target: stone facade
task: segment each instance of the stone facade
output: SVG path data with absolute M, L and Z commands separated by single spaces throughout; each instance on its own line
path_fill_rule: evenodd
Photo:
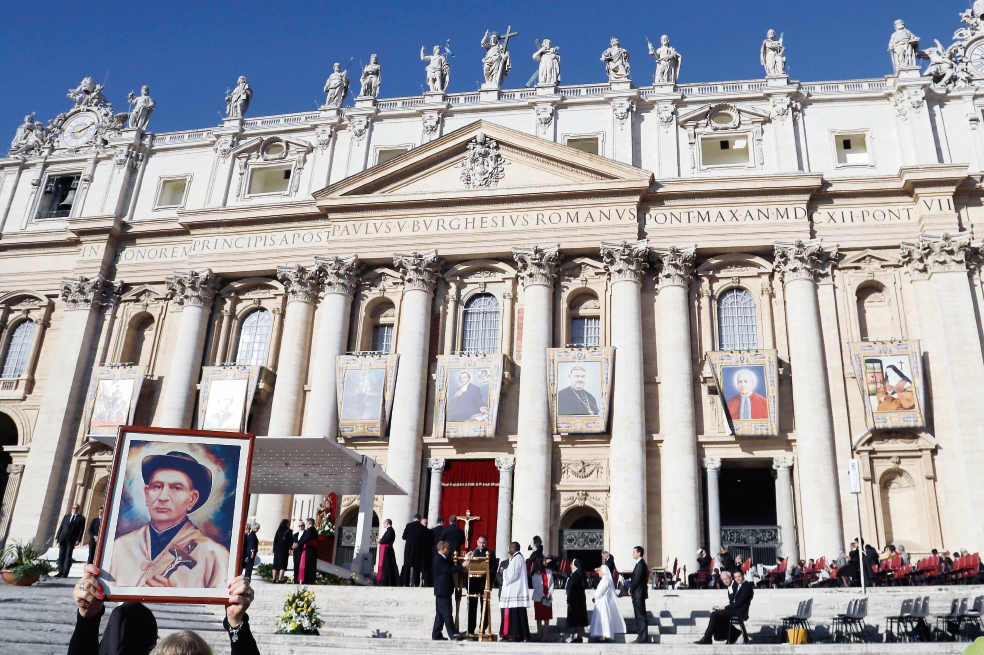
M 984 216 L 983 88 L 904 66 L 881 79 L 801 84 L 781 75 L 745 82 L 635 86 L 629 82 L 446 94 L 439 90 L 415 98 L 359 98 L 355 107 L 257 118 L 229 117 L 220 126 L 160 135 L 124 126 L 82 99 L 58 125 L 90 111 L 92 138 L 23 125 L 10 155 L 0 161 L 0 355 L 6 362 L 15 331 L 26 320 L 36 325 L 20 372 L 0 380 L 3 450 L 11 460 L 0 515 L 0 539 L 51 539 L 58 517 L 76 500 L 92 516 L 105 493 L 110 451 L 84 436 L 84 394 L 93 366 L 129 362 L 148 367 L 135 421 L 145 425 L 193 428 L 200 367 L 234 361 L 250 313 L 269 311 L 259 387 L 248 430 L 267 435 L 315 434 L 337 439 L 334 357 L 373 349 L 374 328 L 392 326 L 390 349 L 401 356 L 391 429 L 385 437 L 340 440 L 378 460 L 410 496 L 385 498 L 377 508 L 398 527 L 434 503 L 445 461 L 494 458 L 503 476 L 499 496 L 499 550 L 507 536 L 526 544 L 538 533 L 552 552 L 574 517 L 592 513 L 604 521 L 606 546 L 624 563 L 633 545 L 646 544 L 652 562 L 691 561 L 698 546 L 721 543 L 717 477 L 724 466 L 760 464 L 775 474 L 777 519 L 787 555 L 832 556 L 857 530 L 846 462 L 861 460 L 863 530 L 872 541 L 905 543 L 910 551 L 984 547 L 984 442 L 981 245 L 970 237 Z M 507 362 L 497 432 L 493 438 L 440 439 L 433 435 L 436 356 L 462 350 L 462 313 L 470 296 L 491 293 L 500 307 L 498 342 Z M 756 347 L 779 352 L 779 437 L 732 436 L 705 352 L 721 350 L 720 300 L 733 289 L 747 292 Z M 616 348 L 613 403 L 607 434 L 552 434 L 547 414 L 546 348 L 571 344 L 574 319 L 598 318 L 598 345 Z M 918 338 L 926 370 L 928 428 L 868 431 L 848 343 Z M 282 515 L 311 511 L 311 498 L 261 497 L 254 507 L 268 539 Z

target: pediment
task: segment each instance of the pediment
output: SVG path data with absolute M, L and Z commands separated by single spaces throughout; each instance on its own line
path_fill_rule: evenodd
M 851 269 L 872 270 L 882 268 L 893 268 L 899 266 L 899 259 L 882 252 L 867 249 L 851 255 L 841 261 L 838 265 L 840 269 Z
M 140 285 L 132 288 L 120 296 L 120 301 L 124 302 L 147 303 L 163 301 L 168 299 L 168 293 L 166 289 L 156 287 L 149 285 Z
M 632 189 L 642 193 L 648 189 L 652 176 L 650 172 L 485 121 L 480 120 L 412 150 L 396 158 L 345 179 L 313 194 L 321 208 L 365 202 L 370 195 L 375 202 L 419 201 L 441 198 L 466 200 L 488 196 L 578 191 Z
M 742 123 L 762 123 L 771 119 L 771 112 L 747 105 L 738 103 L 718 103 L 714 104 L 707 104 L 682 114 L 678 118 L 678 123 L 682 126 L 686 127 L 703 125 L 713 130 L 738 128 Z

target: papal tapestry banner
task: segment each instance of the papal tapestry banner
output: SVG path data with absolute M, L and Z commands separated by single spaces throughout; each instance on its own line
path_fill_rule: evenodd
M 850 349 L 853 368 L 858 381 L 864 403 L 866 421 L 868 429 L 917 428 L 925 426 L 925 408 L 923 370 L 918 339 L 909 341 L 851 342 Z
M 198 425 L 200 429 L 207 430 L 240 432 L 244 430 L 261 373 L 262 366 L 216 366 L 203 368 L 200 396 Z
M 713 373 L 732 433 L 737 436 L 778 436 L 778 358 L 776 350 L 749 350 L 745 351 L 713 351 L 706 354 Z
M 552 428 L 554 433 L 605 433 L 607 429 L 610 401 L 610 394 L 613 372 L 614 348 L 610 347 L 594 348 L 566 348 L 548 349 L 548 382 L 550 397 Z
M 459 355 L 438 357 L 436 389 L 435 436 L 452 438 L 461 437 L 491 437 L 495 435 L 503 368 L 504 357 L 501 353 L 488 355 Z
M 132 425 L 146 371 L 146 366 L 117 366 L 115 367 L 94 367 L 86 400 L 84 424 L 87 428 L 87 435 L 91 437 L 100 436 L 116 436 L 120 425 Z
M 399 355 L 394 354 L 388 355 L 341 355 L 336 360 L 338 419 L 338 435 L 345 437 L 385 437 L 391 411 L 398 367 Z

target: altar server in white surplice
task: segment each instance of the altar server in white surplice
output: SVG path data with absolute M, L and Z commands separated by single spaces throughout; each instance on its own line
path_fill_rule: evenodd
M 503 641 L 528 641 L 530 636 L 527 608 L 531 605 L 529 594 L 528 573 L 525 559 L 520 552 L 519 542 L 512 542 L 508 548 L 509 565 L 503 573 L 502 586 L 500 591 L 499 604 L 502 613 L 501 622 L 501 632 L 500 636 Z
M 625 623 L 617 607 L 615 588 L 610 569 L 603 565 L 597 569 L 601 579 L 593 598 L 594 608 L 591 619 L 589 636 L 593 639 L 606 640 L 612 640 L 615 634 L 624 634 L 626 630 Z

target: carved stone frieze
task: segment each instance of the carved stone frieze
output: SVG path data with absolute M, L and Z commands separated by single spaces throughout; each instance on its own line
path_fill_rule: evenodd
M 900 262 L 909 269 L 910 276 L 914 279 L 924 279 L 934 272 L 966 271 L 968 266 L 968 257 L 971 253 L 971 234 L 967 232 L 951 236 L 948 232 L 938 236 L 920 233 L 916 242 L 902 242 L 900 246 Z
M 540 104 L 535 106 L 535 112 L 538 129 L 541 133 L 546 133 L 553 122 L 555 110 L 553 104 Z
M 557 268 L 563 258 L 559 250 L 559 245 L 553 245 L 543 248 L 539 246 L 525 247 L 513 247 L 512 250 L 514 258 L 518 265 L 518 276 L 524 286 L 539 284 L 543 285 L 552 286 L 556 278 Z
M 422 126 L 424 133 L 428 139 L 434 138 L 437 134 L 443 117 L 443 112 L 439 111 L 426 111 L 421 114 Z
M 635 104 L 633 100 L 628 98 L 618 98 L 611 101 L 613 115 L 619 126 L 620 130 L 625 128 L 626 124 L 630 121 L 630 117 L 635 108 Z
M 581 490 L 579 491 L 565 492 L 561 492 L 560 497 L 560 510 L 562 514 L 572 507 L 582 507 L 587 506 L 597 510 L 602 516 L 604 520 L 608 521 L 608 509 L 610 494 L 606 492 L 592 492 Z
M 174 275 L 165 279 L 165 283 L 168 290 L 173 293 L 174 304 L 181 306 L 187 305 L 205 307 L 210 305 L 219 286 L 220 280 L 214 275 L 210 269 L 203 269 L 199 271 L 192 270 L 186 271 L 174 271 Z
M 318 268 L 325 293 L 339 293 L 352 296 L 359 282 L 359 276 L 364 268 L 357 255 L 342 257 L 315 257 L 315 262 Z
M 778 276 L 783 283 L 803 279 L 817 280 L 818 278 L 829 277 L 840 253 L 835 245 L 830 251 L 823 248 L 821 239 L 814 239 L 809 241 L 798 240 L 794 242 L 774 242 L 774 265 Z
M 627 281 L 641 282 L 646 268 L 649 253 L 648 246 L 648 240 L 632 241 L 623 241 L 619 243 L 607 242 L 601 242 L 600 248 L 606 271 L 612 282 Z
M 227 159 L 237 144 L 237 139 L 231 135 L 219 137 L 214 146 L 214 150 L 222 161 Z
M 331 126 L 321 126 L 316 129 L 315 134 L 315 146 L 319 151 L 323 152 L 330 147 L 334 133 L 334 128 Z
M 898 117 L 903 121 L 907 121 L 909 111 L 919 112 L 925 104 L 925 93 L 923 89 L 919 88 L 907 88 L 899 90 L 890 97 L 893 106 Z
M 500 153 L 498 143 L 493 139 L 486 136 L 483 132 L 479 132 L 468 144 L 464 159 L 458 166 L 462 169 L 461 179 L 465 187 L 470 189 L 479 188 L 492 188 L 497 187 L 499 181 L 504 177 L 506 161 Z
M 360 143 L 366 136 L 371 121 L 369 116 L 353 116 L 350 121 L 349 126 L 350 131 L 355 142 Z
M 561 480 L 566 480 L 581 481 L 590 480 L 607 481 L 607 463 L 603 460 L 569 460 L 561 462 Z
M 673 245 L 668 248 L 656 248 L 651 250 L 651 257 L 654 263 L 658 263 L 658 282 L 660 286 L 681 286 L 688 287 L 692 275 L 693 267 L 696 257 L 696 245 L 682 249 Z
M 669 131 L 675 121 L 676 111 L 674 105 L 664 104 L 660 104 L 657 109 L 657 115 L 660 125 L 665 133 Z
M 406 254 L 394 253 L 394 264 L 399 270 L 404 289 L 412 289 L 433 292 L 434 288 L 443 260 L 438 258 L 437 249 L 422 253 L 414 252 Z
M 283 266 L 277 268 L 277 278 L 283 283 L 290 301 L 300 301 L 312 303 L 317 301 L 320 290 L 321 276 L 318 268 L 309 268 L 299 265 Z
M 106 281 L 100 273 L 92 277 L 81 276 L 69 278 L 63 278 L 61 282 L 60 296 L 69 310 L 89 310 L 103 301 L 106 285 Z

